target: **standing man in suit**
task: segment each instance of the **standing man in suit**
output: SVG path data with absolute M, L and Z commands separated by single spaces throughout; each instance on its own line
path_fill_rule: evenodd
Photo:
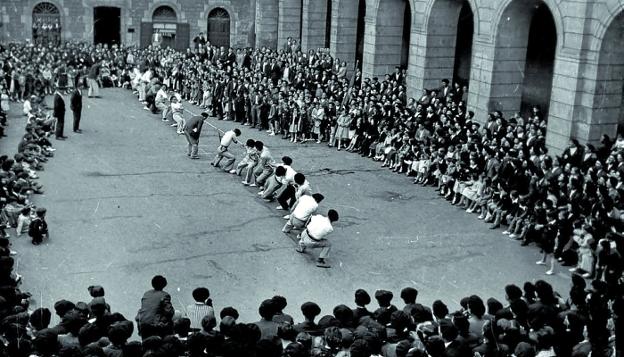
M 70 108 L 73 114 L 73 132 L 78 134 L 82 133 L 81 129 L 79 128 L 80 124 L 82 107 L 82 94 L 80 88 L 80 83 L 79 78 L 76 82 L 75 88 L 71 95 L 70 100 Z
M 62 96 L 58 87 L 57 86 L 54 96 L 53 116 L 57 119 L 56 126 L 55 134 L 57 140 L 64 140 L 68 138 L 63 135 L 64 127 L 64 120 L 66 109 L 64 100 Z
M 201 115 L 192 117 L 186 121 L 186 125 L 184 129 L 184 133 L 187 140 L 188 144 L 187 156 L 193 159 L 199 159 L 198 152 L 198 146 L 202 128 L 204 120 L 208 117 L 208 113 L 202 111 Z

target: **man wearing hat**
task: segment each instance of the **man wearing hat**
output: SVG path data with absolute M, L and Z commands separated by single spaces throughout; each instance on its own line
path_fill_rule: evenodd
M 56 118 L 56 126 L 55 135 L 57 140 L 64 140 L 68 138 L 63 135 L 64 125 L 65 112 L 66 112 L 65 102 L 60 91 L 57 86 L 54 96 L 53 113 L 54 118 Z
M 73 133 L 82 133 L 80 126 L 81 115 L 82 107 L 82 94 L 80 88 L 80 82 L 78 77 L 75 84 L 75 88 L 71 95 L 70 100 L 70 108 L 73 114 Z
M 46 209 L 42 207 L 36 208 L 36 216 L 31 222 L 29 226 L 29 230 L 28 234 L 32 239 L 32 244 L 37 245 L 41 244 L 44 238 L 48 238 L 48 228 L 47 223 L 45 220 Z

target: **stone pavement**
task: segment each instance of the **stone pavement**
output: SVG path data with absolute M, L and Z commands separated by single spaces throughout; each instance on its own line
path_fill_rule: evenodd
M 399 290 L 407 285 L 418 288 L 420 302 L 428 304 L 439 298 L 455 309 L 462 297 L 472 294 L 504 300 L 504 284 L 546 279 L 565 295 L 569 286 L 567 269 L 550 278 L 534 262 L 541 257 L 536 247 L 523 248 L 467 213 L 440 199 L 433 189 L 413 185 L 405 176 L 394 174 L 372 161 L 312 143 L 294 144 L 244 126 L 242 138 L 262 139 L 277 159 L 286 154 L 294 159 L 293 167 L 308 175 L 314 190 L 325 194 L 322 209 L 337 208 L 341 217 L 333 233 L 332 269 L 320 269 L 295 251 L 293 242 L 281 233 L 283 213 L 256 197 L 255 190 L 242 186 L 239 179 L 214 169 L 209 164 L 218 141 L 216 131 L 205 124 L 201 142 L 201 160 L 188 160 L 185 155 L 185 139 L 144 109 L 128 91 L 105 89 L 102 99 L 85 99 L 81 136 L 68 132 L 67 142 L 53 142 L 58 151 L 40 175 L 46 190 L 45 195 L 35 197 L 35 204 L 47 207 L 51 239 L 40 247 L 33 247 L 25 237 L 14 240 L 20 274 L 24 274 L 24 289 L 33 293 L 33 307 L 52 306 L 56 300 L 89 301 L 87 286 L 98 284 L 105 287 L 107 300 L 113 308 L 132 320 L 153 274 L 166 275 L 176 310 L 192 302 L 191 290 L 199 285 L 209 287 L 217 311 L 226 306 L 236 306 L 245 321 L 256 321 L 260 301 L 279 293 L 289 300 L 287 311 L 300 319 L 299 304 L 309 300 L 319 302 L 325 315 L 338 303 L 352 304 L 354 289 L 365 288 L 372 294 L 379 287 L 395 292 L 395 304 L 400 305 Z M 12 117 L 9 138 L 0 139 L 1 152 L 14 154 L 24 119 Z M 235 124 L 209 119 L 210 123 L 226 130 Z M 191 111 L 200 111 L 186 104 Z

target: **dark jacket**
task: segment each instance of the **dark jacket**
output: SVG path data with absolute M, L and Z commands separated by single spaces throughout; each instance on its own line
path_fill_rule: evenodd
M 172 318 L 174 314 L 174 309 L 171 303 L 171 298 L 168 292 L 151 289 L 153 290 L 146 291 L 141 300 L 141 307 L 138 312 L 135 319 L 139 325 L 163 326 L 172 325 Z
M 82 108 L 82 95 L 78 89 L 75 89 L 72 93 L 70 99 L 70 109 L 75 112 L 81 112 Z
M 64 116 L 66 111 L 65 102 L 61 95 L 60 96 L 58 93 L 54 95 L 54 97 L 53 116 L 58 119 L 62 119 Z

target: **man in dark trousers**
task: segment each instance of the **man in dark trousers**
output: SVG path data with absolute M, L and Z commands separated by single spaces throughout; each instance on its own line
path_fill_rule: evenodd
M 70 108 L 73 113 L 73 133 L 82 133 L 81 129 L 79 128 L 80 124 L 82 107 L 82 94 L 80 88 L 80 82 L 76 81 L 75 89 L 72 93 L 70 99 Z
M 57 140 L 65 140 L 67 137 L 63 135 L 64 127 L 64 120 L 66 109 L 64 100 L 58 88 L 57 88 L 55 92 L 54 97 L 53 115 L 57 120 L 55 134 Z
M 202 128 L 204 120 L 208 117 L 208 113 L 203 112 L 198 116 L 194 116 L 187 120 L 184 130 L 185 136 L 187 140 L 188 144 L 187 156 L 188 156 L 192 159 L 199 159 L 198 152 L 198 146 Z
M 43 239 L 48 237 L 48 228 L 47 223 L 45 220 L 46 209 L 42 207 L 36 208 L 36 216 L 31 222 L 29 226 L 29 230 L 28 234 L 32 239 L 32 245 L 38 245 L 42 243 Z

